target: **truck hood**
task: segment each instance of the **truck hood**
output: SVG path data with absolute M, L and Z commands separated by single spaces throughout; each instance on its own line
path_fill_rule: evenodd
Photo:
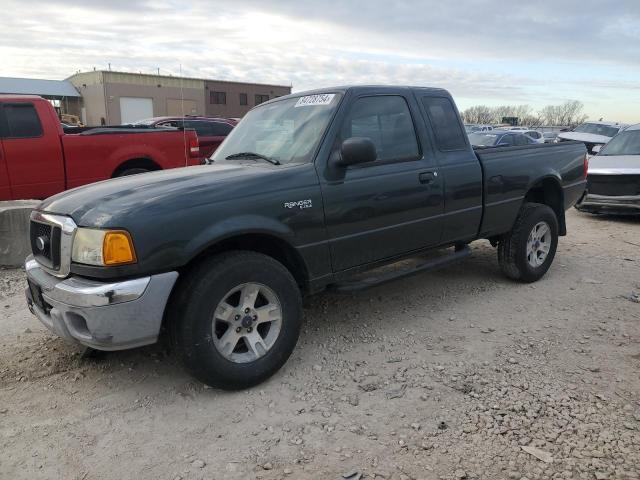
M 607 155 L 598 155 L 590 158 L 589 162 L 588 171 L 589 174 L 611 175 L 626 175 L 631 174 L 636 175 L 640 175 L 640 155 L 609 156 Z
M 567 140 L 574 140 L 594 144 L 605 144 L 610 141 L 612 137 L 601 135 L 593 134 L 578 132 L 565 132 L 558 134 L 559 138 Z
M 172 169 L 112 179 L 80 187 L 58 194 L 47 199 L 40 204 L 39 210 L 71 216 L 79 226 L 110 227 L 117 227 L 118 220 L 139 212 L 153 210 L 153 204 L 171 202 L 180 196 L 180 204 L 187 207 L 193 205 L 184 205 L 186 197 L 195 205 L 214 202 L 218 196 L 225 195 L 227 199 L 239 193 L 237 189 L 231 188 L 240 180 L 249 187 L 259 178 L 263 183 L 266 176 L 275 168 L 260 164 L 251 165 L 240 163 L 221 163 L 217 164 Z M 211 188 L 215 184 L 219 188 Z

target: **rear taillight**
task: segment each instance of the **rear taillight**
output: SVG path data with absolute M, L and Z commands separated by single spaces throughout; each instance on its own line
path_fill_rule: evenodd
M 583 178 L 586 179 L 587 177 L 588 171 L 588 167 L 589 159 L 588 154 L 585 154 L 583 162 L 583 170 L 584 168 L 583 174 Z
M 196 136 L 189 139 L 189 155 L 192 157 L 199 157 L 200 155 L 199 142 Z

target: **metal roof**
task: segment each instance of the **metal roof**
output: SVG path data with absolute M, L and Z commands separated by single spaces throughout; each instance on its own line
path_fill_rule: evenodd
M 80 97 L 81 95 L 69 81 L 63 80 L 47 80 L 23 78 L 5 77 L 0 77 L 0 93 L 9 94 L 29 94 L 45 96 L 68 97 Z

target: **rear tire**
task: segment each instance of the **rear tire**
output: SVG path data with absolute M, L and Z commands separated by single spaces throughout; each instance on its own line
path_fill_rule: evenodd
M 511 279 L 527 283 L 535 282 L 543 276 L 550 267 L 556 252 L 558 241 L 558 220 L 553 210 L 546 205 L 535 203 L 525 203 L 511 231 L 500 239 L 498 246 L 498 261 L 504 275 Z
M 235 251 L 210 257 L 188 273 L 172 301 L 168 318 L 172 345 L 188 371 L 205 384 L 227 390 L 243 389 L 259 384 L 277 372 L 287 360 L 295 347 L 301 327 L 303 314 L 300 290 L 291 273 L 279 262 L 265 255 L 253 252 Z

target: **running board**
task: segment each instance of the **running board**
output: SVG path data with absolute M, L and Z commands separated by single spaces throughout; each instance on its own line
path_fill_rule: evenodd
M 329 287 L 332 291 L 344 293 L 360 291 L 387 283 L 397 279 L 403 278 L 425 272 L 434 270 L 457 262 L 471 255 L 471 250 L 469 246 L 465 245 L 448 255 L 423 262 L 406 269 L 387 273 L 362 279 L 354 280 L 349 280 L 334 284 Z

